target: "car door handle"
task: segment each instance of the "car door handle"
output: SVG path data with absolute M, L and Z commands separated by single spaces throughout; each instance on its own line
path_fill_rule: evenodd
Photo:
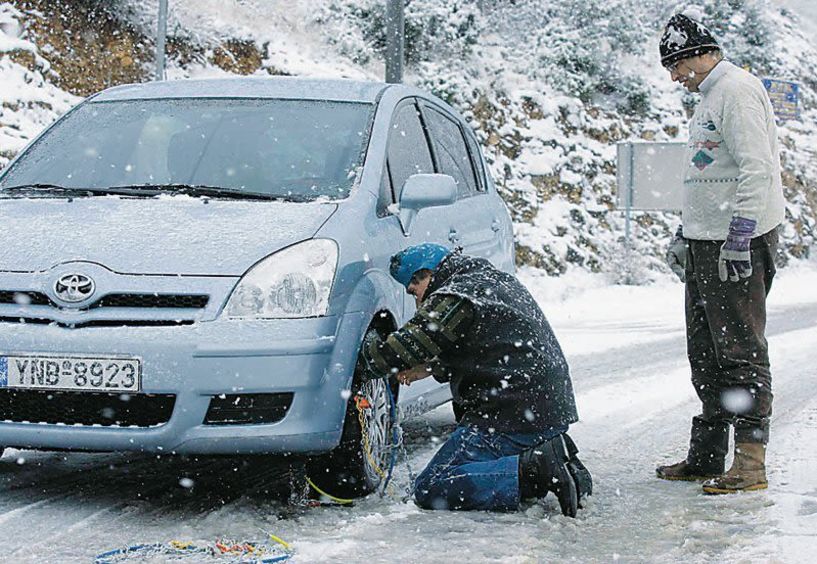
M 498 219 L 494 219 L 494 220 L 491 225 L 491 227 L 492 231 L 496 232 L 500 231 L 501 227 L 502 227 L 501 223 Z
M 455 229 L 451 229 L 449 233 L 448 238 L 451 243 L 458 243 L 460 240 L 460 236 L 456 230 Z

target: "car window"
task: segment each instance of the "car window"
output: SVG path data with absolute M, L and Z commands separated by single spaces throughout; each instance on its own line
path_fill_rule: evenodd
M 411 175 L 423 173 L 434 173 L 434 167 L 427 141 L 416 105 L 412 103 L 404 106 L 398 110 L 391 126 L 388 145 L 388 169 L 395 199 L 399 201 L 401 191 L 404 183 Z
M 383 217 L 388 215 L 388 206 L 396 201 L 393 185 L 392 185 L 387 161 L 382 174 L 381 179 L 378 202 L 377 209 L 378 216 Z
M 456 180 L 459 196 L 466 196 L 476 191 L 477 187 L 473 166 L 459 125 L 442 113 L 430 106 L 426 105 L 424 113 L 431 136 L 438 167 L 438 172 L 452 176 Z
M 471 157 L 474 169 L 476 172 L 477 190 L 482 191 L 486 191 L 487 187 L 484 168 L 480 154 L 480 147 L 472 131 L 465 131 L 465 137 Z
M 371 104 L 308 100 L 191 98 L 94 102 L 81 106 L 61 120 L 20 157 L 3 178 L 0 187 L 44 183 L 92 190 L 125 185 L 203 185 L 274 196 L 299 196 L 304 199 L 345 198 L 351 189 L 364 156 L 373 108 Z

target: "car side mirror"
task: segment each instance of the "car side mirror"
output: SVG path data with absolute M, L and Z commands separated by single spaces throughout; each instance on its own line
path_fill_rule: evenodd
M 457 201 L 457 187 L 454 178 L 449 175 L 441 174 L 416 174 L 409 177 L 405 182 L 402 189 L 399 204 L 399 218 L 405 235 L 409 235 L 411 226 L 419 211 L 424 208 L 439 206 L 451 205 Z

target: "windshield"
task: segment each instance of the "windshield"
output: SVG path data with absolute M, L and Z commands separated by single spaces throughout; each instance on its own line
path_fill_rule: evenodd
M 0 181 L 0 189 L 25 185 L 48 185 L 89 190 L 126 186 L 192 185 L 302 200 L 312 200 L 320 197 L 343 198 L 348 195 L 365 150 L 372 105 L 363 103 L 265 99 L 192 99 L 188 98 L 87 103 L 68 114 L 22 155 Z

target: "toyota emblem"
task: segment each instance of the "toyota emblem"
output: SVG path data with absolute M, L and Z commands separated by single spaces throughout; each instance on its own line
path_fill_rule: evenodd
M 77 303 L 88 299 L 95 292 L 95 283 L 90 277 L 82 274 L 67 274 L 62 276 L 55 282 L 54 289 L 57 297 L 61 300 L 68 303 Z

